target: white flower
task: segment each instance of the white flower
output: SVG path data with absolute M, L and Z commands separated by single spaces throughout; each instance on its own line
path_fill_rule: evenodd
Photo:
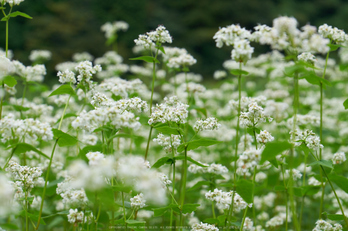
M 51 59 L 52 53 L 50 51 L 46 50 L 35 50 L 31 51 L 29 58 L 32 62 L 42 61 L 46 61 Z
M 204 120 L 200 119 L 196 121 L 193 128 L 197 132 L 205 130 L 216 130 L 222 125 L 218 123 L 216 118 L 212 117 L 208 117 L 208 118 Z
M 170 58 L 167 64 L 168 67 L 172 68 L 176 68 L 192 66 L 192 65 L 196 64 L 197 61 L 192 55 L 188 54 L 183 54 L 179 55 L 181 56 L 175 57 Z
M 313 65 L 316 61 L 316 59 L 314 55 L 309 52 L 304 52 L 297 56 L 298 60 L 299 60 L 309 63 Z
M 318 32 L 325 38 L 327 38 L 331 40 L 335 43 L 337 44 L 341 44 L 348 40 L 348 36 L 344 31 L 339 29 L 335 27 L 330 26 L 326 24 L 324 24 L 319 27 L 319 31 Z
M 213 38 L 215 40 L 216 44 L 217 47 L 220 48 L 225 44 L 227 46 L 233 45 L 237 39 L 245 39 L 250 37 L 251 35 L 250 31 L 249 31 L 244 28 L 242 28 L 238 25 L 236 25 L 232 24 L 232 25 L 225 27 L 220 28 L 218 32 L 217 31 Z
M 101 31 L 105 32 L 105 37 L 108 38 L 112 37 L 114 35 L 119 31 L 124 31 L 128 30 L 129 26 L 128 23 L 127 23 L 123 21 L 116 21 L 112 23 L 108 22 L 103 25 L 102 24 Z
M 15 68 L 11 61 L 7 58 L 3 56 L 0 56 L 0 80 L 2 80 L 2 78 L 14 72 L 15 70 Z
M 59 78 L 59 82 L 63 84 L 66 83 L 70 83 L 75 84 L 76 82 L 75 73 L 69 70 L 65 70 L 64 72 L 59 71 L 57 74 L 57 75 Z
M 192 227 L 191 231 L 217 231 L 220 230 L 216 227 L 214 226 L 216 225 L 211 225 L 206 223 L 201 222 L 200 224 L 196 224 L 192 225 Z
M 136 209 L 137 210 L 146 206 L 146 200 L 142 197 L 145 196 L 141 193 L 137 195 L 130 199 L 131 203 L 131 207 Z
M 335 164 L 340 164 L 344 162 L 345 160 L 346 162 L 346 157 L 344 152 L 339 152 L 334 154 L 332 160 L 334 165 Z
M 246 63 L 250 58 L 251 60 L 251 56 L 254 51 L 254 48 L 250 46 L 250 42 L 248 40 L 244 39 L 237 39 L 234 43 L 234 49 L 233 49 L 231 54 L 231 58 L 237 62 L 239 62 Z
M 274 140 L 274 138 L 269 132 L 265 130 L 261 130 L 259 135 L 258 133 L 256 136 L 256 140 L 260 143 L 264 144 L 270 142 Z

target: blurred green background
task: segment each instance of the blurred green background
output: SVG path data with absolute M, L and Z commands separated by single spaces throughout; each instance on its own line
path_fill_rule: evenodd
M 72 53 L 87 51 L 95 57 L 99 57 L 112 48 L 106 46 L 104 34 L 100 30 L 101 25 L 108 21 L 124 20 L 130 24 L 128 32 L 119 32 L 119 52 L 125 59 L 125 63 L 133 63 L 127 59 L 136 56 L 130 51 L 134 45 L 133 41 L 139 35 L 151 30 L 162 24 L 168 29 L 173 38 L 171 46 L 184 47 L 199 61 L 191 69 L 207 78 L 211 77 L 214 71 L 222 68 L 222 62 L 230 57 L 231 47 L 217 48 L 212 37 L 219 28 L 232 24 L 238 24 L 251 30 L 257 23 L 271 25 L 274 18 L 280 16 L 294 16 L 300 23 L 300 27 L 308 23 L 317 26 L 326 23 L 348 31 L 347 19 L 348 15 L 348 1 L 342 0 L 226 0 L 175 0 L 171 1 L 165 0 L 27 0 L 13 8 L 33 16 L 32 20 L 18 17 L 10 20 L 9 48 L 14 51 L 15 58 L 29 65 L 28 55 L 32 49 L 49 49 L 53 54 L 52 60 L 46 66 L 52 74 L 55 65 L 60 62 L 71 60 Z M 5 23 L 0 23 L 1 30 L 0 47 L 5 47 Z M 268 51 L 266 47 L 256 47 L 256 53 Z

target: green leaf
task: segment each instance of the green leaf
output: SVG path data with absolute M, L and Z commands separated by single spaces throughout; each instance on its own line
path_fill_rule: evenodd
M 180 212 L 179 208 L 178 210 L 178 205 L 174 204 L 171 204 L 165 207 L 152 209 L 154 211 L 154 215 L 155 217 L 160 216 L 161 216 L 165 213 L 170 209 L 172 209 L 177 212 Z
M 5 76 L 3 79 L 4 84 L 5 84 L 10 87 L 14 87 L 17 83 L 16 79 L 14 77 L 10 76 Z
M 25 107 L 18 105 L 10 105 L 15 109 L 13 110 L 20 111 L 28 111 L 30 108 L 29 107 Z
M 344 215 L 340 214 L 327 214 L 327 212 L 323 212 L 322 215 L 326 215 L 328 219 L 336 221 L 339 220 L 344 220 Z
M 202 114 L 206 117 L 207 117 L 207 112 L 206 108 L 199 107 L 195 105 L 193 105 L 188 108 L 189 111 L 193 110 L 197 110 L 196 111 L 201 113 Z
M 145 221 L 131 220 L 126 220 L 126 223 L 132 225 L 142 225 L 146 223 Z
M 80 151 L 78 155 L 80 159 L 85 160 L 87 162 L 88 162 L 88 158 L 86 156 L 87 153 L 92 152 L 98 152 L 96 151 L 102 152 L 103 148 L 102 149 L 102 144 L 99 144 L 95 145 L 88 145 L 86 146 L 82 149 Z
M 222 215 L 218 216 L 218 218 L 220 227 L 221 226 L 223 226 L 224 225 L 227 218 L 227 215 Z
M 243 70 L 237 69 L 231 69 L 230 72 L 231 74 L 237 76 L 243 75 L 247 75 L 250 73 L 248 72 Z
M 195 190 L 199 188 L 200 188 L 205 185 L 206 186 L 210 186 L 212 183 L 208 181 L 200 181 L 198 182 L 186 191 L 190 191 Z
M 63 118 L 63 120 L 67 118 L 73 117 L 77 117 L 77 115 L 73 113 L 66 113 Z M 60 123 L 61 119 L 60 117 L 56 122 L 56 124 Z
M 267 143 L 265 144 L 265 148 L 262 153 L 261 156 L 260 164 L 262 164 L 266 161 L 272 160 L 273 159 L 284 151 L 291 148 L 291 144 L 289 142 L 285 141 L 281 142 L 273 142 Z
M 329 167 L 327 168 L 333 169 L 333 166 L 332 161 L 324 160 L 321 160 L 313 162 L 307 165 L 309 166 L 313 166 L 320 165 L 324 167 Z
M 343 105 L 347 111 L 348 107 L 348 99 L 346 99 L 343 104 Z
M 188 213 L 192 213 L 192 212 L 196 211 L 197 207 L 201 206 L 199 205 L 201 204 L 184 204 L 182 208 L 182 213 L 184 214 Z
M 187 160 L 190 161 L 190 162 L 195 164 L 201 167 L 207 167 L 207 166 L 202 164 L 197 161 L 196 161 L 190 157 L 187 157 Z M 184 155 L 180 155 L 173 158 L 176 160 L 181 160 L 185 159 L 185 156 Z
M 142 60 L 149 63 L 155 63 L 153 62 L 158 63 L 160 63 L 158 60 L 151 56 L 140 56 L 142 57 L 130 58 L 130 60 Z
M 132 187 L 126 186 L 118 185 L 116 186 L 112 186 L 113 190 L 113 191 L 117 192 L 121 192 L 130 193 L 130 192 L 132 189 Z
M 291 77 L 296 73 L 305 72 L 307 71 L 303 65 L 299 64 L 294 64 L 294 65 L 287 67 L 285 67 L 284 72 L 285 75 Z
M 65 94 L 72 95 L 76 95 L 75 90 L 69 85 L 65 85 L 67 84 L 63 85 L 62 85 L 52 92 L 48 97 L 50 97 L 56 95 L 61 95 Z
M 159 124 L 156 124 L 154 127 L 156 130 L 163 134 L 167 135 L 171 135 L 171 134 L 175 135 L 179 135 L 178 129 L 170 127 L 165 124 L 161 124 L 163 123 Z
M 165 50 L 164 50 L 163 46 L 156 46 L 156 48 L 160 50 L 163 54 L 165 54 Z
M 11 17 L 15 17 L 19 16 L 24 17 L 30 19 L 32 19 L 32 17 L 27 14 L 24 13 L 19 11 L 15 11 L 17 12 L 13 12 L 7 16 Z
M 29 151 L 33 151 L 37 153 L 41 156 L 45 157 L 45 158 L 49 159 L 49 157 L 45 154 L 37 149 L 31 145 L 26 143 L 20 143 L 16 144 L 16 145 L 12 147 L 12 148 L 16 149 L 14 151 L 15 154 L 19 154 L 24 153 Z
M 70 146 L 74 145 L 78 142 L 76 138 L 72 136 L 57 129 L 52 129 L 53 133 L 55 138 L 58 139 L 58 145 L 61 147 Z
M 334 183 L 341 189 L 347 193 L 348 193 L 348 179 L 342 176 L 341 176 L 334 174 L 330 174 L 329 177 L 330 180 Z
M 218 224 L 219 222 L 219 220 L 215 218 L 208 218 L 202 221 L 205 223 L 212 224 Z
M 253 203 L 253 194 L 254 186 L 252 182 L 242 179 L 237 182 L 236 192 L 243 198 L 245 202 L 249 203 Z
M 342 47 L 344 48 L 345 46 L 338 44 L 328 44 L 328 45 L 330 48 L 330 52 L 335 51 L 339 48 Z
M 187 151 L 196 149 L 196 148 L 204 146 L 210 146 L 215 144 L 222 143 L 222 141 L 213 140 L 209 139 L 201 138 L 203 139 L 199 139 L 191 141 L 187 143 L 186 142 L 187 150 Z M 178 152 L 180 152 L 184 151 L 185 147 L 185 144 L 181 144 L 177 149 Z
M 311 84 L 320 86 L 321 83 L 325 89 L 326 86 L 332 86 L 332 84 L 327 80 L 323 78 L 319 77 L 313 72 L 309 72 L 304 76 L 303 76 L 307 81 L 308 83 L 312 83 Z
M 173 159 L 168 157 L 163 157 L 158 160 L 156 162 L 151 168 L 158 168 L 165 164 L 171 164 L 173 161 Z
M 277 191 L 285 191 L 286 190 L 285 186 L 281 185 L 278 185 L 274 187 L 274 190 Z

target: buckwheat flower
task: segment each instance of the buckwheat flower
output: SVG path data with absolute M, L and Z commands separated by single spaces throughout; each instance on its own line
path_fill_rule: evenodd
M 301 54 L 297 56 L 298 60 L 314 65 L 314 64 L 316 61 L 316 59 L 314 55 L 309 52 L 305 52 L 301 53 Z
M 64 72 L 58 71 L 57 75 L 59 78 L 59 82 L 63 84 L 66 83 L 70 83 L 75 84 L 76 82 L 75 73 L 69 70 L 65 70 Z
M 121 96 L 123 98 L 128 98 L 129 95 L 135 93 L 139 93 L 143 87 L 146 87 L 140 79 L 129 80 L 129 81 L 122 79 L 118 77 L 114 77 L 109 79 L 105 79 L 99 86 L 101 89 L 112 92 L 113 94 L 117 96 Z
M 236 25 L 232 24 L 232 25 L 225 27 L 220 28 L 215 34 L 213 37 L 214 41 L 215 39 L 216 45 L 219 49 L 220 48 L 225 44 L 226 46 L 230 46 L 234 44 L 237 39 L 248 39 L 251 35 L 250 31 L 246 30 L 245 28 L 241 28 L 240 25 Z
M 250 231 L 254 231 L 255 229 L 255 227 L 253 227 L 253 221 L 248 217 L 246 217 L 244 222 L 243 229 L 243 230 Z
M 99 152 L 90 152 L 86 154 L 86 158 L 87 157 L 89 161 L 89 165 L 91 166 L 95 166 L 100 165 L 101 161 L 104 161 L 105 160 L 104 156 L 105 155 Z
M 211 190 L 205 194 L 206 199 L 217 202 L 216 203 L 216 205 L 219 209 L 224 210 L 229 209 L 230 206 L 232 202 L 232 195 L 233 191 L 227 192 L 223 192 L 223 191 L 216 188 L 213 192 Z M 251 208 L 252 204 L 248 204 L 241 198 L 239 194 L 235 192 L 234 198 L 233 207 L 234 212 L 238 212 L 246 208 L 247 206 Z
M 186 49 L 184 48 L 172 47 L 168 47 L 164 46 L 165 54 L 163 54 L 163 61 L 166 62 L 171 58 L 175 57 L 179 57 L 181 55 L 186 54 L 188 53 Z
M 17 74 L 24 78 L 28 81 L 32 81 L 41 82 L 44 80 L 44 75 L 46 75 L 46 69 L 44 65 L 40 64 L 33 66 L 24 66 L 21 62 L 17 61 L 12 61 L 12 63 L 15 67 L 16 71 Z
M 80 223 L 83 222 L 84 214 L 84 212 L 82 211 L 78 212 L 78 209 L 71 209 L 70 208 L 69 213 L 67 216 L 68 218 L 68 222 L 74 224 Z M 84 219 L 87 220 L 87 218 Z
M 7 58 L 4 56 L 0 56 L 0 81 L 4 77 L 11 74 L 11 73 L 15 72 L 15 67 L 11 61 L 11 60 Z
M 263 108 L 259 106 L 256 102 L 253 102 L 248 105 L 248 111 L 246 112 L 242 112 L 240 116 L 240 122 L 243 126 L 250 127 L 256 126 L 259 122 L 266 122 L 267 120 L 270 122 L 274 119 L 265 114 Z
M 241 62 L 245 64 L 250 58 L 251 60 L 251 56 L 254 51 L 254 48 L 250 46 L 250 42 L 248 40 L 244 39 L 237 39 L 234 43 L 234 48 L 231 53 L 231 58 L 237 62 Z
M 160 44 L 167 43 L 172 43 L 172 37 L 170 35 L 168 30 L 162 25 L 161 25 L 157 27 L 155 31 L 148 32 L 146 33 L 149 38 L 154 42 L 157 43 L 162 43 Z
M 6 2 L 12 7 L 15 5 L 19 5 L 20 3 L 24 1 L 25 0 L 7 0 L 3 1 L 5 5 L 6 3 Z
M 281 34 L 285 33 L 290 36 L 293 37 L 297 36 L 300 32 L 297 28 L 298 23 L 296 19 L 294 17 L 280 16 L 282 17 L 275 18 L 273 21 L 273 27 L 277 32 L 278 35 L 283 35 Z
M 324 147 L 321 143 L 320 145 L 320 138 L 317 136 L 316 136 L 314 132 L 310 130 L 300 131 L 296 130 L 290 132 L 291 137 L 292 138 L 290 139 L 295 141 L 295 146 L 300 146 L 303 142 L 308 148 L 313 149 L 323 148 Z
M 168 176 L 163 173 L 160 173 L 159 171 L 158 176 L 165 187 L 167 187 L 173 183 L 171 182 L 173 181 L 169 180 Z
M 63 72 L 66 70 L 75 71 L 75 67 L 79 64 L 75 62 L 69 62 L 71 61 L 67 62 L 60 63 L 55 66 L 55 70 Z
M 193 127 L 196 132 L 207 130 L 216 130 L 222 125 L 218 123 L 216 118 L 212 117 L 208 117 L 208 118 L 204 120 L 200 119 L 195 122 L 194 127 Z
M 310 177 L 308 180 L 308 185 L 316 186 L 320 186 L 322 183 L 313 177 Z
M 29 58 L 30 61 L 35 62 L 43 62 L 47 61 L 51 59 L 52 53 L 50 51 L 46 50 L 34 50 L 32 51 L 31 52 Z
M 186 83 L 186 79 L 189 82 L 201 82 L 203 79 L 202 75 L 190 72 L 188 73 L 180 73 L 171 78 L 170 78 L 169 82 L 172 84 L 174 84 L 178 85 Z
M 77 53 L 73 54 L 72 58 L 74 62 L 90 61 L 91 61 L 95 58 L 92 55 L 87 52 L 80 52 L 82 53 Z
M 261 149 L 255 150 L 257 149 L 250 149 L 246 151 L 245 151 L 240 155 L 238 160 L 237 161 L 237 169 L 236 171 L 238 175 L 247 176 L 251 176 L 251 174 L 254 170 L 254 167 L 257 166 L 261 158 Z
M 91 89 L 92 85 L 92 81 L 91 79 L 93 74 L 95 74 L 101 71 L 102 70 L 100 65 L 95 65 L 94 67 L 90 61 L 82 61 L 84 62 L 80 62 L 75 68 L 75 69 L 78 73 L 77 78 L 77 82 L 80 83 L 86 83 Z
M 334 227 L 329 223 L 321 219 L 319 220 L 317 220 L 315 224 L 316 224 L 316 225 L 313 230 L 314 231 L 340 231 L 342 230 L 342 226 L 341 225 L 336 223 L 334 226 Z
M 163 103 L 159 105 L 157 104 L 152 113 L 148 122 L 149 124 L 150 125 L 157 122 L 165 123 L 170 122 L 181 123 L 185 123 L 188 115 L 188 111 L 187 108 L 190 107 L 186 104 L 181 103 L 176 96 L 174 96 L 169 98 L 165 97 L 164 99 L 164 103 Z
M 335 164 L 340 164 L 344 162 L 345 161 L 346 161 L 345 153 L 343 152 L 339 152 L 334 154 L 332 160 L 334 165 Z
M 191 82 L 187 82 L 189 83 L 184 83 L 179 86 L 177 90 L 179 92 L 187 92 L 191 94 L 198 93 L 203 93 L 207 90 L 206 89 L 203 85 L 197 83 Z
M 142 208 L 146 206 L 146 200 L 142 197 L 145 196 L 141 193 L 137 195 L 130 199 L 131 203 L 131 207 L 135 209 L 136 210 L 140 210 L 138 209 Z
M 260 143 L 265 144 L 274 140 L 274 138 L 269 132 L 265 130 L 261 130 L 260 132 L 261 133 L 256 135 L 256 140 Z
M 302 50 L 314 53 L 317 53 L 326 54 L 330 49 L 328 45 L 330 42 L 330 40 L 326 38 L 324 38 L 318 34 L 314 34 L 308 39 L 303 40 L 302 45 Z
M 330 39 L 333 43 L 337 44 L 341 44 L 348 40 L 348 36 L 347 35 L 344 31 L 339 29 L 335 27 L 330 26 L 326 24 L 324 24 L 320 26 L 318 32 L 325 38 L 326 38 Z
M 116 21 L 112 23 L 110 22 L 108 22 L 106 23 L 101 26 L 101 31 L 105 32 L 105 36 L 107 39 L 113 36 L 119 31 L 127 31 L 129 27 L 129 24 L 123 21 Z
M 168 67 L 171 68 L 178 68 L 191 66 L 197 63 L 197 61 L 192 55 L 188 54 L 181 54 L 180 56 L 176 57 L 170 58 L 167 64 Z
M 258 172 L 255 177 L 255 181 L 259 183 L 265 181 L 263 180 L 267 179 L 267 174 L 263 172 Z
M 105 94 L 97 92 L 91 91 L 93 92 L 92 95 L 93 95 L 92 97 L 91 104 L 95 107 L 104 106 L 108 105 L 108 103 L 110 100 Z
M 299 179 L 303 176 L 302 175 L 299 170 L 295 169 L 292 169 L 292 176 L 294 180 Z M 284 176 L 285 179 L 288 179 L 290 175 L 290 171 L 288 170 L 286 170 Z
M 147 102 L 142 100 L 138 97 L 133 97 L 135 98 L 125 99 L 121 99 L 112 104 L 111 105 L 116 107 L 123 111 L 125 110 L 129 111 L 133 110 L 139 112 L 146 112 L 148 111 L 148 107 Z
M 219 80 L 217 79 L 221 79 L 227 77 L 227 75 L 226 71 L 220 70 L 216 70 L 218 71 L 215 71 L 213 75 L 214 79 Z
M 170 137 L 166 136 L 165 136 L 161 133 L 160 132 L 156 138 L 152 140 L 157 143 L 164 148 L 164 149 L 167 153 L 171 153 L 172 151 L 173 148 L 175 153 L 177 149 L 177 148 L 181 143 L 180 136 L 178 135 L 173 135 L 173 133 Z
M 214 226 L 216 225 L 212 225 L 205 223 L 201 222 L 200 224 L 193 224 L 192 227 L 191 231 L 217 231 L 220 230 L 216 227 Z
M 57 186 L 56 193 L 62 197 L 62 201 L 63 205 L 65 208 L 76 207 L 84 208 L 87 206 L 88 200 L 87 196 L 84 189 L 83 188 L 79 189 L 76 189 L 72 183 L 72 178 L 68 176 L 65 180 L 57 184 Z
M 275 216 L 268 221 L 266 223 L 266 227 L 273 227 L 271 228 L 278 226 L 283 225 L 284 221 L 284 218 L 282 216 L 278 215 L 276 216 Z
M 203 167 L 203 172 L 212 173 L 212 174 L 221 175 L 228 172 L 228 169 L 224 166 L 220 164 L 218 164 L 212 163 L 214 164 L 210 164 L 208 167 L 204 168 Z

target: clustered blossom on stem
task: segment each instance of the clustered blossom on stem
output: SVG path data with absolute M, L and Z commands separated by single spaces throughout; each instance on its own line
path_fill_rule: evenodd
M 192 66 L 192 65 L 196 64 L 197 61 L 192 55 L 188 54 L 182 54 L 179 56 L 170 58 L 167 64 L 168 67 L 172 68 L 176 68 Z
M 195 164 L 191 164 L 187 170 L 193 173 L 209 173 L 219 175 L 221 175 L 228 172 L 228 169 L 224 166 L 220 164 L 217 164 L 213 163 L 209 165 L 207 164 L 202 164 L 206 166 L 207 167 L 202 167 Z
M 216 202 L 216 206 L 221 210 L 227 210 L 230 208 L 232 201 L 232 197 L 233 191 L 227 192 L 223 192 L 223 191 L 216 188 L 213 192 L 211 190 L 205 194 L 206 199 Z M 252 207 L 252 204 L 249 204 L 245 202 L 239 194 L 235 192 L 233 204 L 233 208 L 234 212 L 238 212 L 244 209 L 248 206 L 248 207 Z
M 250 38 L 251 34 L 250 31 L 249 31 L 244 28 L 240 27 L 240 25 L 236 25 L 232 24 L 232 25 L 225 27 L 220 28 L 218 32 L 216 32 L 213 38 L 215 40 L 216 44 L 217 47 L 220 48 L 225 44 L 226 46 L 230 46 L 234 44 L 237 39 L 246 39 Z
M 334 224 L 334 226 L 328 222 L 325 221 L 321 219 L 319 220 L 315 223 L 316 225 L 312 231 L 342 231 L 343 229 L 342 225 L 341 225 L 337 223 Z
M 251 60 L 251 56 L 254 51 L 254 48 L 250 46 L 250 42 L 246 39 L 237 39 L 234 43 L 234 47 L 231 53 L 231 58 L 237 62 L 243 63 L 245 64 L 250 58 Z
M 65 208 L 77 207 L 84 208 L 87 206 L 88 200 L 87 196 L 84 189 L 83 188 L 77 189 L 71 184 L 71 178 L 67 177 L 63 182 L 57 184 L 57 186 L 56 193 L 62 197 L 62 202 Z
M 237 161 L 237 168 L 236 172 L 238 175 L 247 176 L 251 176 L 252 172 L 253 173 L 255 166 L 257 166 L 261 158 L 261 149 L 255 150 L 257 149 L 251 149 L 244 151 L 239 157 L 239 158 Z
M 339 152 L 334 154 L 332 160 L 334 165 L 335 164 L 340 164 L 344 162 L 345 160 L 346 162 L 346 157 L 344 152 Z
M 212 117 L 208 117 L 208 118 L 204 120 L 200 119 L 195 122 L 194 127 L 193 127 L 196 132 L 207 130 L 216 130 L 222 125 L 218 123 L 216 118 Z
M 272 118 L 264 113 L 264 109 L 257 104 L 256 102 L 253 102 L 248 105 L 248 111 L 246 112 L 242 112 L 240 116 L 240 121 L 241 125 L 248 127 L 252 127 L 256 126 L 259 122 L 265 122 L 268 120 L 270 123 L 273 119 Z
M 188 112 L 187 108 L 190 106 L 181 102 L 180 102 L 176 96 L 174 96 L 169 98 L 165 97 L 164 99 L 164 103 L 158 105 L 158 103 L 155 108 L 154 108 L 152 113 L 148 122 L 150 126 L 151 125 L 158 122 L 163 123 L 171 122 L 180 123 L 185 123 L 188 116 Z
M 76 80 L 75 73 L 69 70 L 66 70 L 62 72 L 60 71 L 58 71 L 57 75 L 59 78 L 59 82 L 63 84 L 66 83 L 70 83 L 75 84 L 76 82 Z
M 77 77 L 77 82 L 78 84 L 82 83 L 82 84 L 86 83 L 89 88 L 92 88 L 92 83 L 93 83 L 91 79 L 93 74 L 95 74 L 101 71 L 102 69 L 100 65 L 97 65 L 93 66 L 93 64 L 89 61 L 82 61 L 84 62 L 80 62 L 75 68 L 75 69 L 78 73 Z
M 303 61 L 310 64 L 315 65 L 313 64 L 317 61 L 314 55 L 309 52 L 305 52 L 301 53 L 299 56 L 298 54 L 298 58 L 297 56 L 298 60 Z
M 12 61 L 12 63 L 15 67 L 16 71 L 16 73 L 26 79 L 26 81 L 42 82 L 44 79 L 44 75 L 46 75 L 46 69 L 44 65 L 40 64 L 38 64 L 34 66 L 24 66 L 21 62 L 14 60 L 16 61 Z
M 3 0 L 5 1 L 1 1 L 5 3 L 4 4 L 8 3 L 12 8 L 14 5 L 18 5 L 25 0 Z
M 82 211 L 79 212 L 78 209 L 70 209 L 69 212 L 68 216 L 67 214 L 68 221 L 69 223 L 76 224 L 80 223 L 85 222 L 91 223 L 92 222 L 94 218 L 92 213 L 88 216 Z
M 129 27 L 129 24 L 124 21 L 116 21 L 112 23 L 110 22 L 108 22 L 101 26 L 101 31 L 105 32 L 105 37 L 108 38 L 112 37 L 115 34 L 119 31 L 127 31 Z
M 134 41 L 138 46 L 142 46 L 146 49 L 147 49 L 154 46 L 157 43 L 163 44 L 164 43 L 172 43 L 172 38 L 169 33 L 169 32 L 165 27 L 161 25 L 162 26 L 157 27 L 155 31 L 147 32 L 146 35 L 139 35 L 138 39 L 135 39 Z
M 142 197 L 145 196 L 141 193 L 137 195 L 130 199 L 131 203 L 131 207 L 137 210 L 146 206 L 146 200 Z
M 219 231 L 219 230 L 215 225 L 211 225 L 206 223 L 201 222 L 200 224 L 197 223 L 192 225 L 192 227 L 191 231 Z
M 338 27 L 333 27 L 326 24 L 324 24 L 320 26 L 318 32 L 325 38 L 326 38 L 330 39 L 333 43 L 337 44 L 341 44 L 348 40 L 348 36 L 344 31 L 337 28 Z
M 320 145 L 320 138 L 317 136 L 316 136 L 314 132 L 310 130 L 300 131 L 296 129 L 295 131 L 291 131 L 290 133 L 291 137 L 292 138 L 290 139 L 295 141 L 295 146 L 300 146 L 303 142 L 308 148 L 313 149 L 323 148 L 324 147 L 321 143 Z
M 160 132 L 157 136 L 157 138 L 154 138 L 153 141 L 157 143 L 161 146 L 163 147 L 166 152 L 171 153 L 172 151 L 172 149 L 173 147 L 175 152 L 178 146 L 179 146 L 181 142 L 180 137 L 179 135 L 173 135 L 173 133 L 170 137 L 166 136 L 165 136 L 161 133 Z
M 5 174 L 1 173 L 0 174 L 0 216 L 2 217 L 7 215 L 11 213 L 12 210 L 15 210 L 14 206 L 11 203 L 14 197 L 14 192 L 15 189 L 11 183 L 11 181 L 7 178 Z
M 264 144 L 265 144 L 274 140 L 274 138 L 268 131 L 264 130 L 260 131 L 260 133 L 256 135 L 256 138 L 257 142 Z
M 30 61 L 34 62 L 47 61 L 51 59 L 52 53 L 50 51 L 46 50 L 35 50 L 31 51 L 29 58 Z

